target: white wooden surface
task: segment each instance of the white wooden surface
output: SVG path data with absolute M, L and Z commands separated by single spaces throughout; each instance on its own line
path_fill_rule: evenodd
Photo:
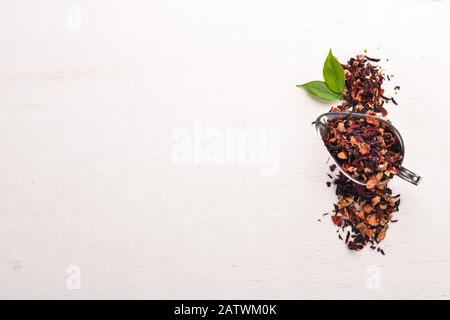
M 450 293 L 450 266 L 449 135 L 450 107 L 448 100 L 450 81 L 450 1 L 409 0 L 405 1 L 176 1 L 0 0 L 0 298 L 96 298 L 264 298 L 273 299 L 328 298 L 448 298 Z M 403 194 L 401 209 L 384 242 L 386 257 L 369 250 L 351 254 L 338 239 L 330 220 L 316 221 L 333 206 L 333 192 L 326 187 L 327 157 L 309 122 L 329 108 L 296 88 L 295 84 L 320 78 L 322 63 L 329 48 L 343 61 L 367 48 L 368 54 L 384 58 L 382 65 L 402 88 L 397 96 L 399 107 L 390 107 L 390 118 L 404 134 L 407 147 L 405 165 L 425 177 L 419 188 L 395 179 L 391 184 L 394 192 Z M 177 165 L 171 158 L 173 133 L 180 128 L 191 130 L 196 121 L 209 128 L 274 129 L 279 131 L 279 170 L 273 175 L 262 175 L 255 165 Z M 67 268 L 73 264 L 81 270 L 81 289 L 67 288 Z

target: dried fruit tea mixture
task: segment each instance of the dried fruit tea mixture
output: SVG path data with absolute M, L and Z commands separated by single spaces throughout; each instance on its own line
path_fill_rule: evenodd
M 367 246 L 384 254 L 378 243 L 384 239 L 390 223 L 395 221 L 392 216 L 399 208 L 400 200 L 398 195 L 394 196 L 388 185 L 389 181 L 398 171 L 403 160 L 402 147 L 396 136 L 382 119 L 387 115 L 386 105 L 390 102 L 397 106 L 395 99 L 384 95 L 383 83 L 386 79 L 390 81 L 393 76 L 385 74 L 376 64 L 380 60 L 371 58 L 366 55 L 358 55 L 343 65 L 335 58 L 330 50 L 324 64 L 323 71 L 324 81 L 311 81 L 297 86 L 303 88 L 311 94 L 327 101 L 341 101 L 338 106 L 331 108 L 330 112 L 342 112 L 350 115 L 329 120 L 322 135 L 324 142 L 334 159 L 348 176 L 365 184 L 356 184 L 339 171 L 335 176 L 327 175 L 333 180 L 326 183 L 329 188 L 333 183 L 336 187 L 337 202 L 334 206 L 332 220 L 338 227 L 339 238 L 344 240 L 349 250 L 360 250 Z M 337 171 L 335 164 L 329 167 L 332 172 Z M 354 114 L 365 114 L 371 117 L 358 116 Z M 394 91 L 400 90 L 400 86 L 395 86 Z
M 365 186 L 356 184 L 339 172 L 333 182 L 336 186 L 337 202 L 334 206 L 332 221 L 339 227 L 341 232 L 346 232 L 345 242 L 350 250 L 361 250 L 367 245 L 383 254 L 383 250 L 377 244 L 384 239 L 390 222 L 396 222 L 393 218 L 394 212 L 398 211 L 400 203 L 399 195 L 394 196 L 387 183 L 377 184 L 396 174 L 402 160 L 399 143 L 392 134 L 376 119 L 364 120 L 338 120 L 330 122 L 330 128 L 327 147 L 334 153 L 345 171 L 365 182 Z M 390 79 L 379 68 L 371 63 L 380 61 L 363 55 L 359 55 L 355 58 L 351 58 L 343 67 L 345 76 L 345 86 L 343 92 L 343 102 L 338 106 L 331 109 L 332 112 L 353 112 L 385 117 L 388 113 L 384 107 L 390 101 L 397 104 L 394 98 L 385 97 L 382 85 L 385 78 Z M 332 165 L 329 170 L 333 171 L 337 168 Z
M 344 171 L 357 180 L 366 183 L 366 188 L 371 189 L 380 183 L 386 181 L 395 175 L 400 167 L 403 158 L 401 146 L 395 134 L 382 122 L 376 118 L 338 118 L 328 121 L 324 134 L 322 136 L 323 141 L 333 157 Z

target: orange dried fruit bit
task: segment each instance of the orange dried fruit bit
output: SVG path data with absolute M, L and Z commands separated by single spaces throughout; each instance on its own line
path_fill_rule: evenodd
M 338 153 L 337 156 L 339 159 L 347 159 L 347 154 L 343 151 L 342 151 Z
M 379 190 L 383 190 L 386 189 L 387 185 L 387 182 L 379 184 L 378 183 L 377 187 Z
M 380 196 L 378 196 L 374 197 L 371 201 L 371 205 L 374 206 L 375 206 L 380 202 L 381 198 Z
M 357 215 L 360 219 L 365 220 L 365 211 L 363 210 L 359 210 L 361 211 L 358 211 Z
M 367 181 L 366 186 L 368 189 L 372 189 L 373 188 L 378 184 L 379 180 L 376 175 L 374 175 Z
M 352 204 L 354 200 L 352 196 L 348 196 L 350 197 L 345 197 L 342 201 L 342 205 L 345 207 L 350 205 Z
M 375 233 L 372 229 L 368 229 L 370 230 L 367 230 L 366 235 L 370 237 L 372 239 L 376 238 L 375 237 Z
M 362 222 L 360 223 L 355 227 L 361 232 L 361 233 L 366 234 L 366 231 L 367 233 L 369 227 L 364 223 Z
M 367 220 L 368 223 L 372 226 L 376 226 L 378 223 L 377 218 L 375 214 L 374 214 L 370 216 Z
M 383 228 L 378 234 L 377 239 L 378 242 L 383 240 L 385 237 L 387 229 L 387 227 Z
M 394 175 L 396 175 L 398 171 L 397 170 L 396 168 L 393 168 L 389 169 L 389 172 Z
M 378 119 L 374 118 L 366 118 L 366 122 L 370 124 L 372 124 L 376 126 L 379 126 L 379 122 Z
M 365 143 L 361 143 L 359 147 L 359 153 L 364 154 L 366 154 L 370 152 L 370 145 L 369 145 Z

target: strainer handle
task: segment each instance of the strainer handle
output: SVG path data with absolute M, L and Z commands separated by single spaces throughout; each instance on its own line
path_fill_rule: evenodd
M 403 167 L 401 167 L 398 169 L 397 176 L 415 185 L 418 185 L 420 182 L 422 178 L 411 171 Z

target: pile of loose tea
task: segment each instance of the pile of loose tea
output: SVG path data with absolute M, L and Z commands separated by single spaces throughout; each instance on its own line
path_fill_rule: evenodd
M 357 180 L 365 183 L 369 190 L 378 184 L 386 181 L 394 176 L 400 167 L 403 158 L 401 146 L 396 136 L 384 123 L 373 117 L 362 118 L 345 117 L 343 118 L 338 118 L 328 121 L 322 139 L 333 157 L 344 171 Z
M 390 81 L 392 76 L 385 75 L 378 66 L 373 65 L 369 62 L 377 62 L 380 60 L 368 57 L 365 55 L 359 55 L 355 58 L 351 58 L 347 64 L 342 65 L 344 69 L 345 79 L 344 100 L 340 106 L 336 107 L 333 111 L 346 111 L 358 113 L 365 113 L 373 115 L 380 115 L 384 118 L 388 113 L 384 106 L 391 101 L 396 105 L 398 104 L 393 97 L 388 97 L 384 96 L 384 91 L 382 85 L 386 78 Z M 396 89 L 401 88 L 397 86 Z
M 375 118 L 357 120 L 349 118 L 330 121 L 328 130 L 323 138 L 328 149 L 345 172 L 360 181 L 364 181 L 367 185 L 356 184 L 341 173 L 336 174 L 332 182 L 336 187 L 337 202 L 334 206 L 332 220 L 338 228 L 339 238 L 344 241 L 350 250 L 360 250 L 367 246 L 384 254 L 383 250 L 377 245 L 384 239 L 390 223 L 395 222 L 393 215 L 399 208 L 400 202 L 399 195 L 393 195 L 387 181 L 391 176 L 396 174 L 402 160 L 402 156 L 399 143 L 391 132 L 379 121 Z M 345 112 L 360 113 L 383 117 L 387 115 L 385 105 L 391 101 L 394 105 L 398 105 L 394 98 L 385 97 L 382 85 L 385 79 L 389 80 L 393 76 L 385 75 L 379 67 L 373 64 L 380 61 L 363 55 L 359 55 L 343 65 L 345 77 L 345 86 L 343 94 L 343 101 L 339 106 L 332 108 L 330 112 Z M 333 173 L 337 168 L 333 164 L 330 169 Z M 329 181 L 327 185 L 332 186 Z

